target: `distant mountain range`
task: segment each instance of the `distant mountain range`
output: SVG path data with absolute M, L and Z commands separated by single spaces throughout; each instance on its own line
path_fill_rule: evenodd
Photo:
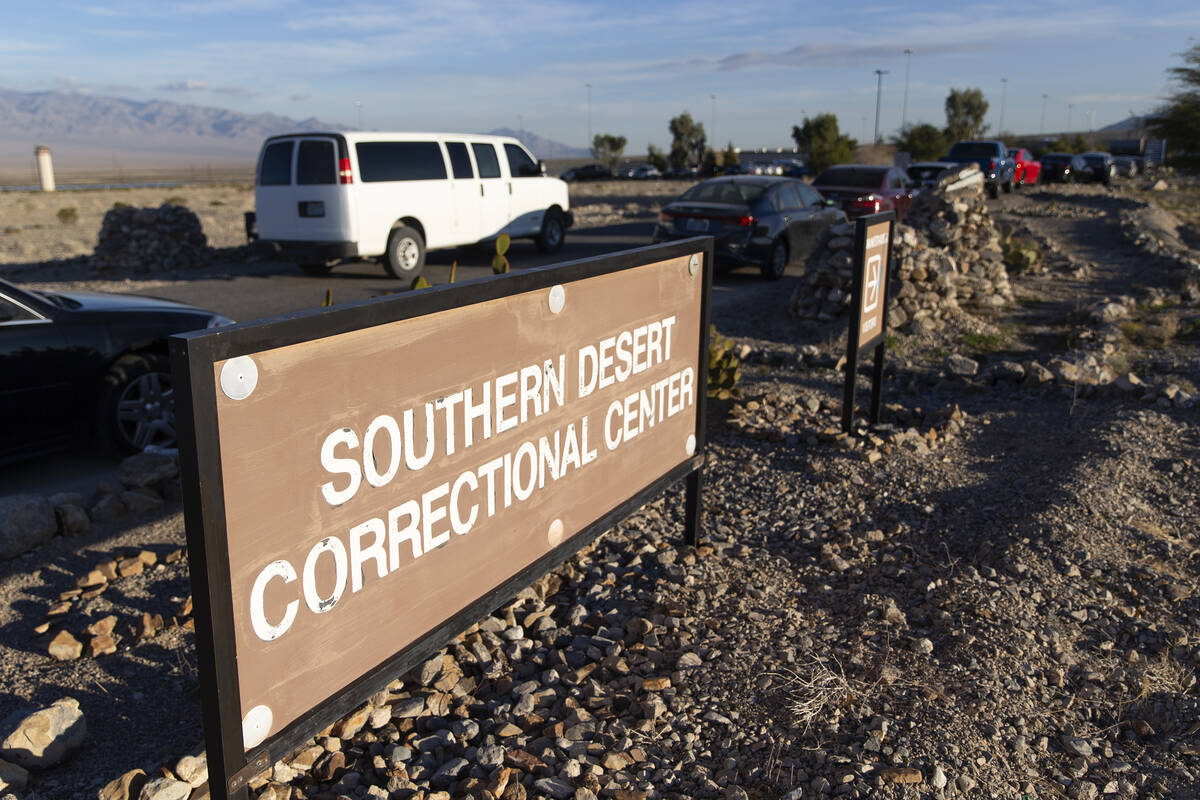
M 326 130 L 350 130 L 349 126 L 313 118 L 298 120 L 270 113 L 248 114 L 225 109 L 153 100 L 144 102 L 121 98 L 60 91 L 26 92 L 0 89 L 0 167 L 29 166 L 35 145 L 50 145 L 56 162 L 108 164 L 113 163 L 197 164 L 215 161 L 230 164 L 252 162 L 264 138 L 281 133 Z M 524 132 L 501 128 L 491 133 L 518 136 L 538 158 L 583 157 L 588 152 Z

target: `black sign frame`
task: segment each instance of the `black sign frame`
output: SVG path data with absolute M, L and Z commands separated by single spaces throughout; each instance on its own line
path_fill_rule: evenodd
M 857 218 L 856 223 L 853 278 L 846 357 L 842 425 L 843 433 L 851 432 L 855 408 L 856 378 L 859 359 L 864 349 L 875 342 L 869 419 L 871 424 L 878 424 L 880 416 L 889 302 L 890 298 L 891 256 L 896 224 L 896 211 L 889 210 Z M 860 343 L 862 320 L 862 298 L 865 287 L 867 232 L 870 227 L 884 222 L 888 223 L 888 237 L 883 260 L 885 272 L 881 279 L 880 298 L 882 305 L 880 332 L 865 343 Z
M 289 314 L 261 321 L 173 336 L 169 339 L 193 602 L 201 702 L 212 800 L 247 800 L 251 780 L 412 668 L 427 660 L 462 630 L 497 609 L 530 582 L 565 561 L 665 489 L 683 480 L 685 489 L 685 542 L 697 546 L 701 533 L 701 497 L 707 440 L 705 425 L 707 404 L 709 315 L 714 262 L 712 237 L 693 238 L 428 289 Z M 693 455 L 650 482 L 639 492 L 363 675 L 354 677 L 317 706 L 247 753 L 243 748 L 230 577 L 213 364 L 221 360 L 475 304 L 686 256 L 699 256 L 702 277 L 695 423 L 696 447 Z

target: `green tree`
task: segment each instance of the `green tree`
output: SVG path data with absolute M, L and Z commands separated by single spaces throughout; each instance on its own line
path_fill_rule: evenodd
M 738 153 L 731 140 L 722 154 L 722 166 L 727 167 L 732 166 L 740 163 L 740 158 Z
M 945 135 L 934 125 L 927 123 L 907 125 L 898 135 L 892 138 L 892 143 L 901 151 L 909 152 L 913 161 L 929 161 L 936 160 L 946 154 L 948 147 Z
M 668 163 L 665 153 L 659 148 L 652 144 L 647 145 L 647 161 L 652 165 L 661 171 L 667 169 Z
M 1173 151 L 1172 162 L 1185 166 L 1200 166 L 1200 43 L 1181 54 L 1184 66 L 1170 68 L 1168 72 L 1176 86 L 1175 90 L 1167 99 L 1166 103 L 1155 110 L 1149 122 L 1149 128 L 1155 135 L 1168 141 Z
M 669 121 L 669 130 L 672 136 L 672 143 L 669 159 L 672 166 L 689 166 L 698 165 L 703 160 L 706 144 L 706 137 L 703 124 L 694 120 L 686 110 Z
M 607 134 L 595 134 L 591 151 L 592 157 L 602 163 L 610 170 L 614 170 L 619 162 L 627 142 L 626 137 Z
M 802 126 L 793 126 L 792 137 L 800 149 L 806 153 L 808 167 L 815 175 L 830 165 L 852 162 L 857 141 L 848 136 L 840 133 L 836 115 L 826 113 L 810 118 L 806 117 Z
M 1080 134 L 1070 135 L 1064 134 L 1048 145 L 1045 152 L 1051 152 L 1077 154 L 1086 152 L 1090 149 L 1088 141 Z
M 700 168 L 701 173 L 705 175 L 714 175 L 719 167 L 719 155 L 710 148 L 706 148 Z
M 983 135 L 989 128 L 983 122 L 989 106 L 980 89 L 952 89 L 945 102 L 946 125 L 945 134 L 950 143 L 966 139 L 972 139 Z

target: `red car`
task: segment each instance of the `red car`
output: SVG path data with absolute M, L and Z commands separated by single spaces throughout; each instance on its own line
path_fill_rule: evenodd
M 850 219 L 892 209 L 896 211 L 897 221 L 903 220 L 918 189 L 915 183 L 907 177 L 902 170 L 894 167 L 858 165 L 837 165 L 826 168 L 811 184 L 825 197 L 835 202 Z
M 1008 155 L 1016 162 L 1014 177 L 1014 187 L 1019 187 L 1025 185 L 1035 185 L 1039 182 L 1042 165 L 1040 161 L 1036 160 L 1028 150 L 1023 148 L 1009 148 Z

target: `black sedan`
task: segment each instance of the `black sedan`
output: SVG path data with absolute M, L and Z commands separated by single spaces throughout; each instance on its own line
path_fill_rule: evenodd
M 1040 160 L 1042 164 L 1042 180 L 1048 182 L 1058 182 L 1067 183 L 1090 179 L 1090 172 L 1082 156 L 1064 153 L 1050 153 L 1042 156 Z
M 791 178 L 760 176 L 724 176 L 704 181 L 692 187 L 661 210 L 653 236 L 655 243 L 706 234 L 715 237 L 715 254 L 719 264 L 731 267 L 757 265 L 767 279 L 780 279 L 789 263 L 806 259 L 824 229 L 847 220 L 845 214 L 809 185 Z
M 1116 176 L 1116 168 L 1109 153 L 1105 152 L 1088 152 L 1081 155 L 1087 168 L 1090 181 L 1106 184 L 1111 184 Z
M 597 163 L 572 168 L 567 170 L 560 175 L 560 179 L 566 182 L 577 182 L 595 180 L 608 180 L 614 177 L 612 172 L 606 167 Z
M 123 295 L 77 292 L 34 292 L 0 280 L 0 462 L 12 461 L 59 448 L 81 433 L 96 433 L 105 445 L 122 454 L 142 449 L 148 445 L 173 446 L 176 440 L 171 372 L 167 355 L 166 336 L 232 322 L 211 312 L 167 300 Z

